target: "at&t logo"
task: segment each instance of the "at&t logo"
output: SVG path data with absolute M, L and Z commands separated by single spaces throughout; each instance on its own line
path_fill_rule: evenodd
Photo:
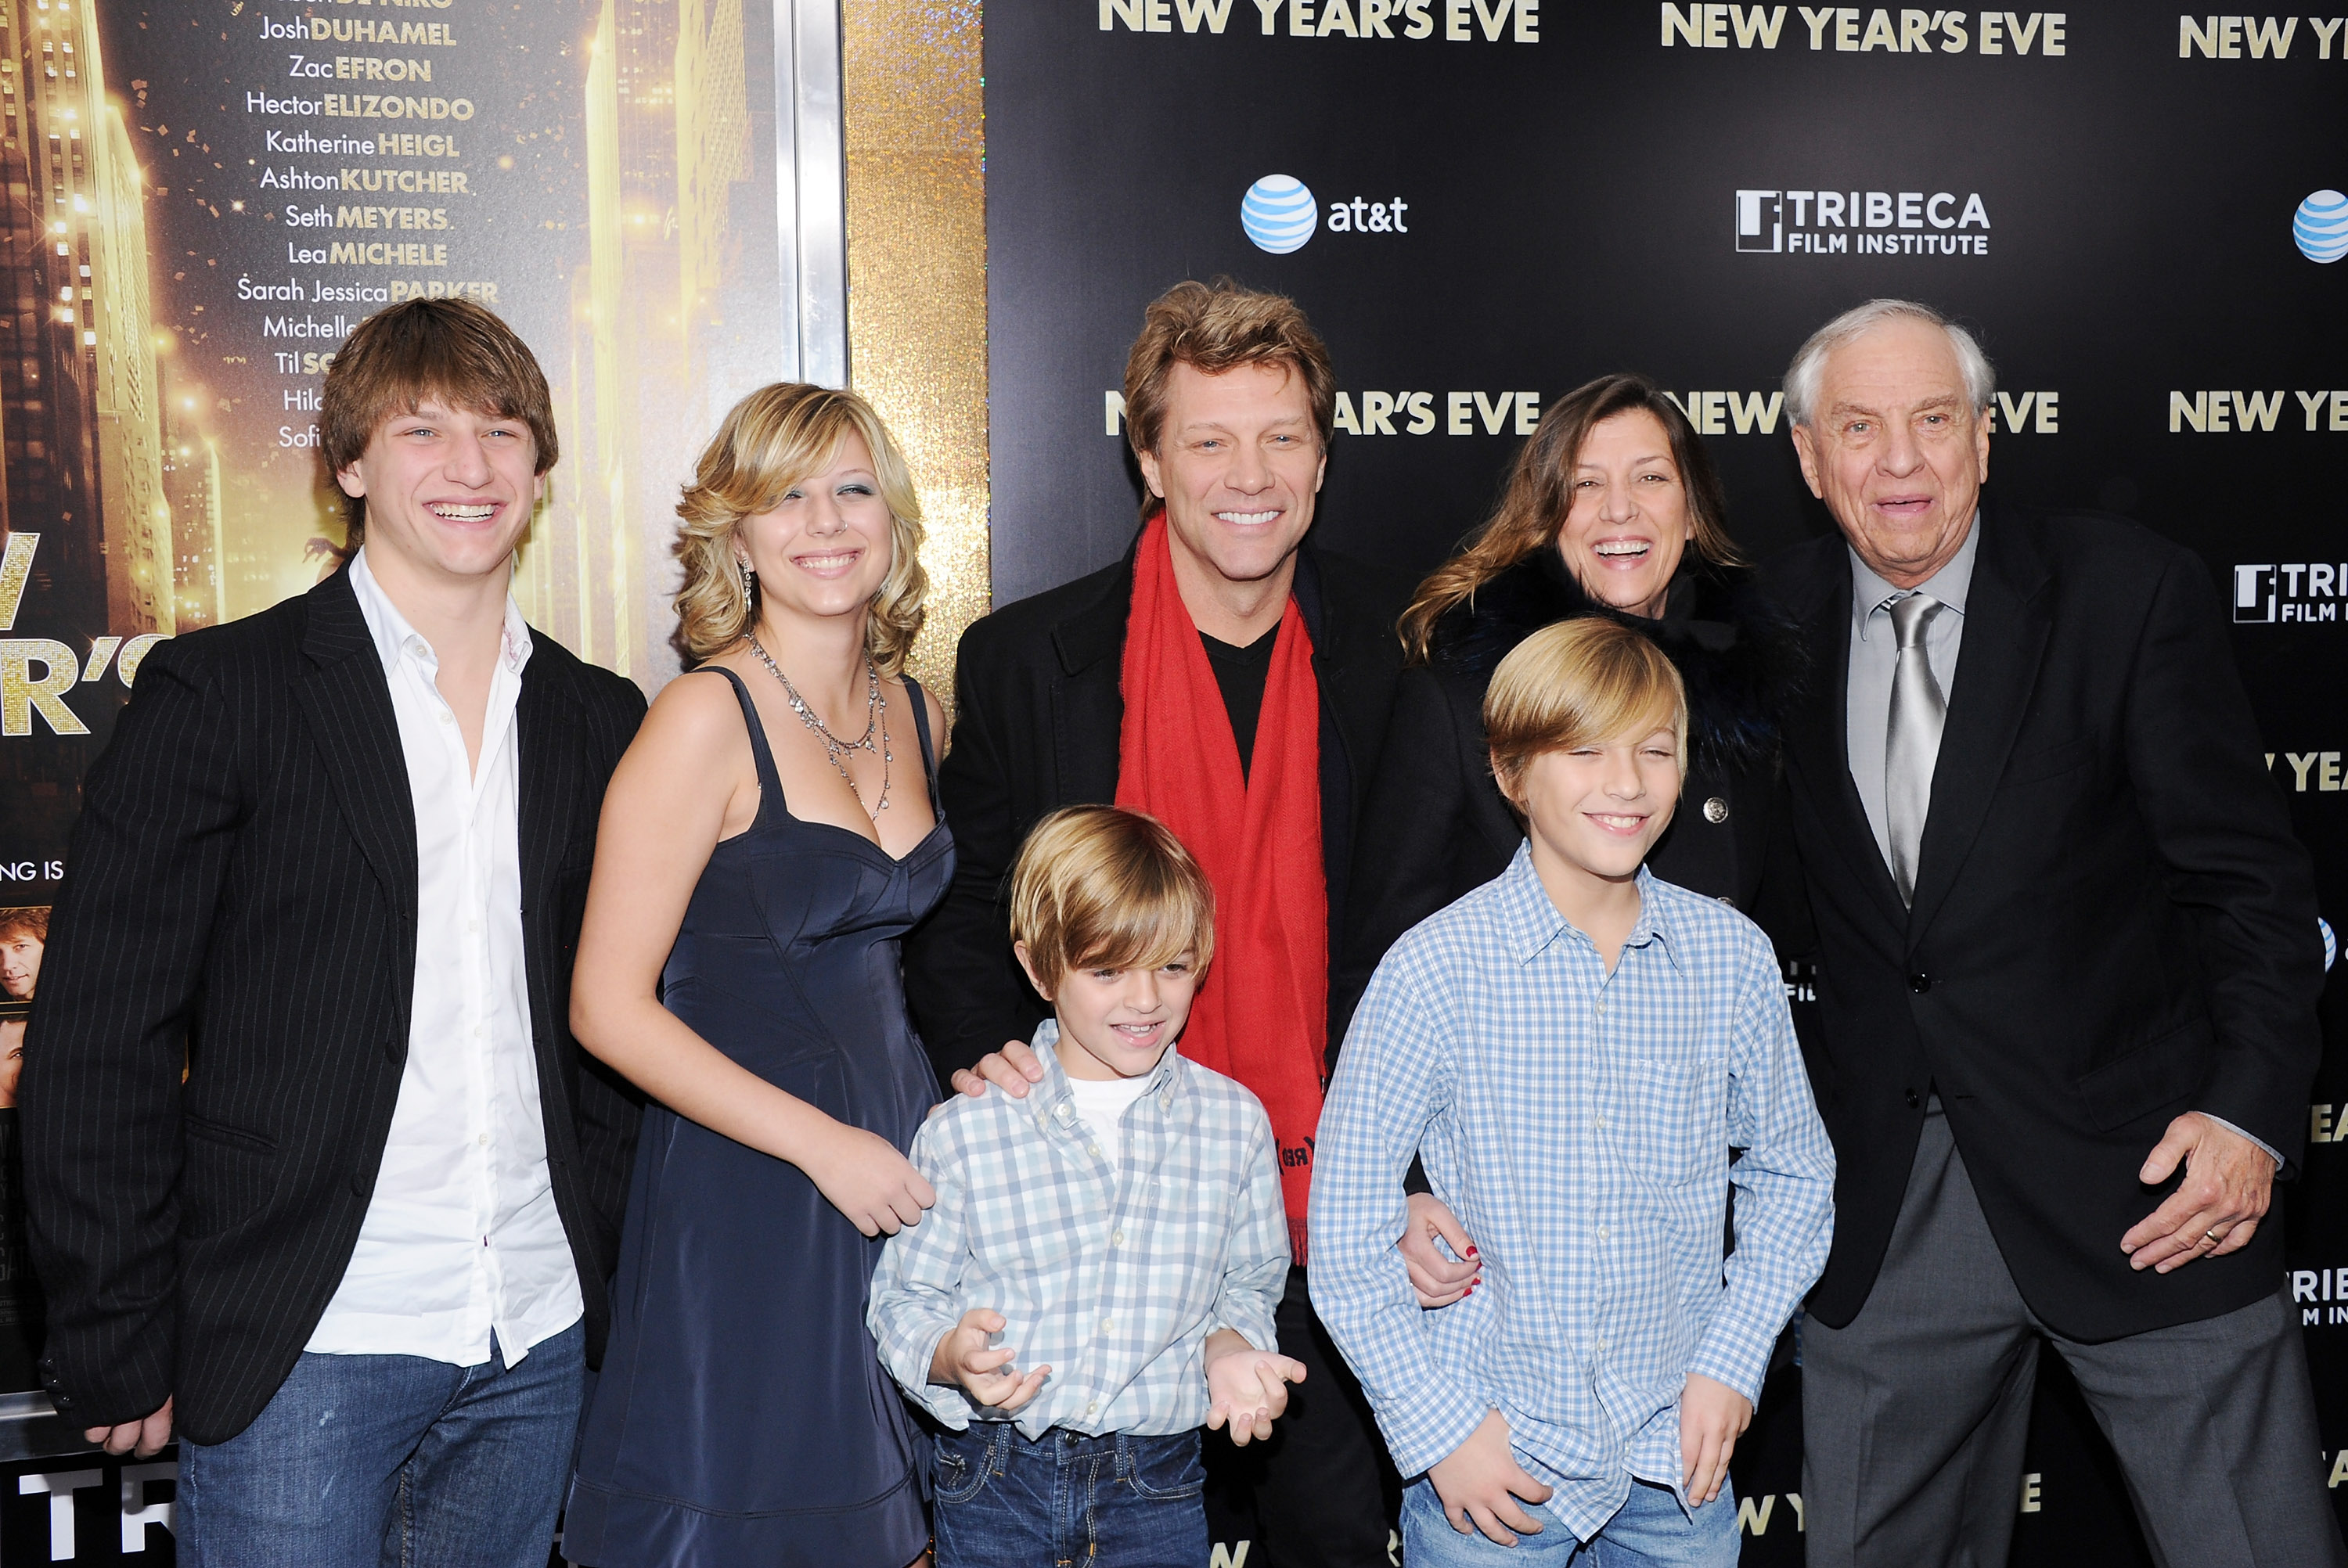
M 1277 174 L 1264 177 L 1249 189 L 1242 200 L 1241 213 L 1242 230 L 1256 247 L 1274 254 L 1289 254 L 1307 243 L 1322 222 L 1313 192 L 1294 177 Z M 1329 202 L 1325 228 L 1331 233 L 1405 234 L 1411 232 L 1406 220 L 1411 204 L 1398 197 L 1384 201 L 1357 198 Z
M 2291 229 L 2293 241 L 2303 255 L 2312 261 L 2329 264 L 2348 254 L 2348 196 L 2338 190 L 2327 189 L 2312 193 L 2295 210 Z
M 1242 228 L 1250 241 L 1262 250 L 1275 254 L 1287 254 L 1299 249 L 1312 238 L 1317 224 L 1317 208 L 1312 191 L 1298 179 L 1283 174 L 1272 174 L 1257 180 L 1246 192 L 1240 210 Z

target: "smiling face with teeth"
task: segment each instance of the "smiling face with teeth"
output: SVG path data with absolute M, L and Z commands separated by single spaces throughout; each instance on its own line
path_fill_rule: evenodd
M 1526 818 L 1534 865 L 1552 899 L 1570 919 L 1577 908 L 1632 880 L 1672 818 L 1682 780 L 1675 732 L 1668 724 L 1535 754 L 1503 785 Z
M 1630 409 L 1592 425 L 1575 456 L 1569 483 L 1570 505 L 1555 545 L 1582 589 L 1603 604 L 1643 616 L 1660 617 L 1685 545 L 1694 535 L 1686 490 L 1663 423 L 1644 409 Z
M 1055 986 L 1047 986 L 1032 962 L 1026 943 L 1020 942 L 1013 949 L 1040 994 L 1053 1003 L 1061 1031 L 1058 1061 L 1070 1078 L 1094 1081 L 1138 1077 L 1150 1072 L 1182 1031 L 1201 975 L 1186 952 L 1157 968 L 1070 968 Z
M 345 494 L 366 499 L 365 536 L 371 567 L 396 580 L 483 581 L 506 569 L 546 485 L 537 467 L 537 442 L 523 418 L 458 406 L 427 395 L 411 411 L 396 413 L 378 425 L 361 456 L 335 477 Z
M 1223 634 L 1200 617 L 1194 587 L 1249 621 L 1265 611 L 1275 623 L 1294 570 L 1294 553 L 1310 525 L 1326 465 L 1304 376 L 1284 364 L 1246 364 L 1210 376 L 1187 363 L 1177 363 L 1167 378 L 1165 415 L 1156 449 L 1137 454 L 1146 483 L 1165 506 L 1177 575 L 1185 600 L 1203 630 Z
M 857 638 L 863 638 L 862 620 L 891 571 L 893 520 L 864 437 L 850 426 L 822 469 L 788 487 L 774 508 L 743 518 L 736 529 L 736 559 L 757 574 L 760 625 L 772 627 L 782 615 L 829 620 L 855 618 Z

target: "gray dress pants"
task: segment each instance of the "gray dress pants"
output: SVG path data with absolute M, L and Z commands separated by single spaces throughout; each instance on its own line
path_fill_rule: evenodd
M 2221 1317 L 2092 1345 L 2051 1331 L 2024 1303 L 1993 1237 L 1938 1105 L 1926 1122 L 1883 1268 L 1859 1317 L 1839 1330 L 1808 1320 L 1802 1330 L 1807 1559 L 1811 1568 L 2004 1568 L 2015 1521 L 2039 1343 L 2050 1343 L 2064 1357 L 2119 1460 L 2155 1561 L 2166 1568 L 2333 1568 L 2348 1563 L 2322 1480 L 2313 1401 L 2300 1330 L 2281 1294 Z

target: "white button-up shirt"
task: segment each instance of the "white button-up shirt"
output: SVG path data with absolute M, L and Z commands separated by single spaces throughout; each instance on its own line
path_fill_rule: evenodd
M 408 1045 L 391 1129 L 360 1236 L 342 1282 L 305 1348 L 315 1353 L 407 1355 L 465 1367 L 489 1359 L 492 1335 L 509 1364 L 582 1317 L 583 1299 L 551 1184 L 525 978 L 518 839 L 519 743 L 514 720 L 530 636 L 510 599 L 484 719 L 478 768 L 470 765 L 458 723 L 437 685 L 438 658 L 374 579 L 363 548 L 346 569 L 390 687 L 416 821 L 418 876 L 414 990 Z

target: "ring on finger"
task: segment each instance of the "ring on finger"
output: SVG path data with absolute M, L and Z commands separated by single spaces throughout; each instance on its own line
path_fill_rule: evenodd
M 2203 1240 L 2213 1245 L 2222 1243 L 2225 1238 L 2217 1229 L 2212 1228 L 2204 1231 Z

